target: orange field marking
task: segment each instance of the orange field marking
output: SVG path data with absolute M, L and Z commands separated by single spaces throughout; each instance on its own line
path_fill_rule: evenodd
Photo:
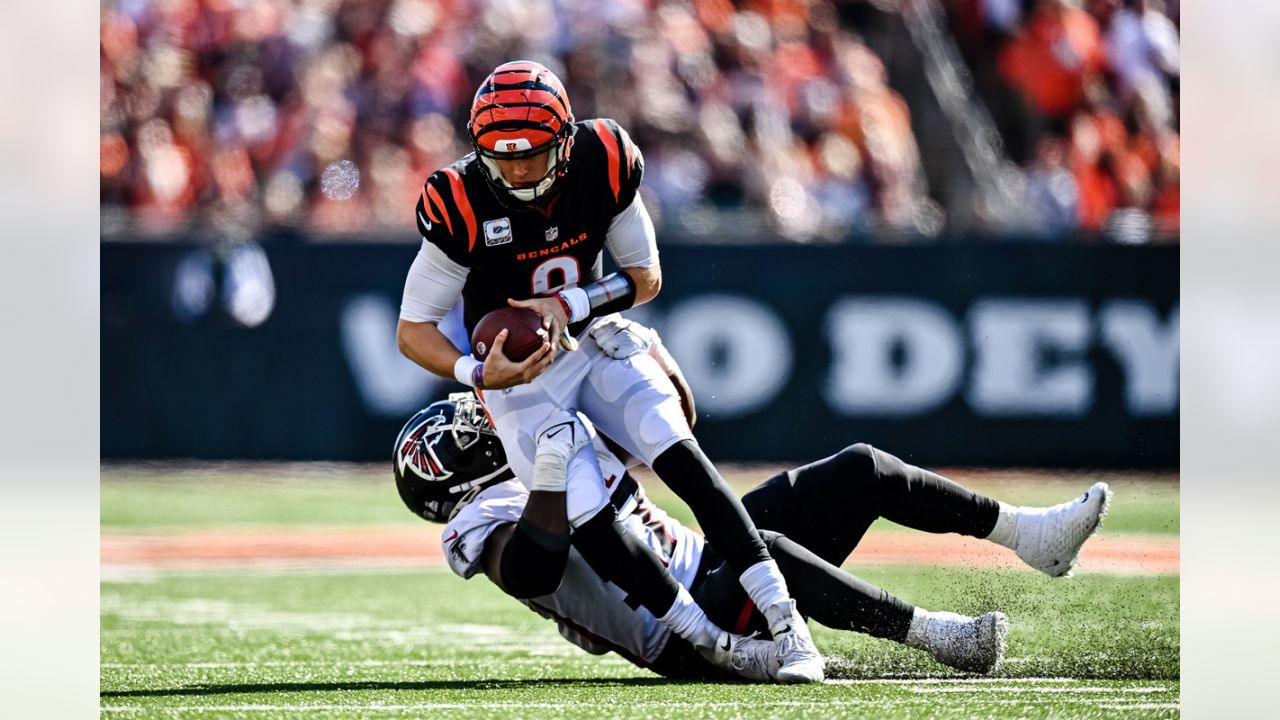
M 438 531 L 412 528 L 379 527 L 357 528 L 305 527 L 281 530 L 229 530 L 143 535 L 104 534 L 101 538 L 101 562 L 104 567 L 198 568 L 273 563 L 322 567 L 328 564 L 348 566 L 354 563 L 436 566 L 445 564 Z M 910 565 L 988 568 L 1026 568 L 1010 551 L 987 542 L 967 537 L 909 532 L 879 532 L 869 534 L 850 557 L 849 566 Z M 1125 574 L 1178 574 L 1181 554 L 1176 536 L 1103 535 L 1090 539 L 1082 554 L 1078 573 L 1092 571 Z

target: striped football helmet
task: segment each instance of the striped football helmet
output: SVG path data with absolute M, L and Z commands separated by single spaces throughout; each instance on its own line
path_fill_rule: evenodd
M 567 170 L 572 142 L 574 118 L 567 94 L 559 78 L 543 65 L 530 61 L 514 61 L 500 65 L 485 78 L 475 94 L 467 128 L 468 135 L 478 157 L 484 175 L 500 200 L 507 204 L 513 199 L 520 204 L 535 204 L 553 196 L 557 184 Z M 533 187 L 517 188 L 510 185 L 499 170 L 495 160 L 530 158 L 549 151 L 546 171 Z

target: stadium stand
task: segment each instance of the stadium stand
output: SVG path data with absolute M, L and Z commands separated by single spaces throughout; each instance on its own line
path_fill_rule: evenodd
M 203 230 L 240 238 L 282 227 L 315 237 L 330 233 L 413 237 L 412 207 L 423 177 L 467 151 L 462 119 L 479 78 L 502 60 L 523 57 L 546 63 L 565 80 L 578 117 L 611 116 L 628 128 L 646 155 L 646 200 L 657 222 L 668 231 L 716 240 L 764 234 L 790 239 L 900 242 L 939 237 L 997 237 L 1013 234 L 1130 241 L 1176 236 L 1178 224 L 1178 7 L 1155 0 L 811 0 L 608 0 L 604 2 L 485 0 L 108 0 L 101 13 L 101 211 L 104 237 L 154 235 Z M 324 168 L 345 158 L 361 169 L 361 191 L 345 201 L 326 196 L 319 181 Z M 932 37 L 920 21 L 934 11 L 946 16 L 944 36 Z M 986 202 L 980 190 L 997 176 L 1005 204 Z M 993 135 L 989 151 L 974 152 Z

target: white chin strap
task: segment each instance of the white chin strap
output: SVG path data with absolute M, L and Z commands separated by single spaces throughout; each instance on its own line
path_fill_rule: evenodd
M 516 188 L 511 186 L 502 174 L 494 160 L 486 156 L 480 155 L 481 161 L 485 163 L 492 177 L 496 178 L 512 196 L 523 202 L 532 202 L 547 192 L 556 179 L 551 170 L 554 166 L 557 158 L 557 152 L 553 149 L 548 155 L 547 170 L 546 177 L 533 188 Z

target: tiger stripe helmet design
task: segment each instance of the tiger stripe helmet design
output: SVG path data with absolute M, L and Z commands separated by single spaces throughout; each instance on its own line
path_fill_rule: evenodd
M 485 176 L 498 198 L 508 205 L 511 198 L 525 205 L 535 204 L 552 196 L 556 186 L 567 170 L 573 140 L 574 120 L 567 94 L 559 78 L 543 65 L 530 61 L 512 61 L 499 66 L 482 82 L 474 97 L 467 130 Z M 534 157 L 549 151 L 546 172 L 533 187 L 515 188 L 506 182 L 494 161 L 498 159 L 517 159 Z

